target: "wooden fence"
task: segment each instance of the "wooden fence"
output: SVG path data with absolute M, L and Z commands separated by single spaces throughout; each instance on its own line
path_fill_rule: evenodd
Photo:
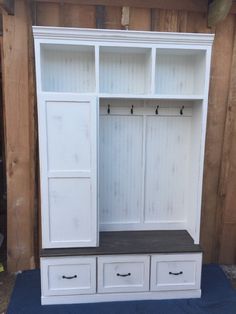
M 8 269 L 14 270 L 34 268 L 38 261 L 38 222 L 39 218 L 38 211 L 39 206 L 38 185 L 37 130 L 34 63 L 33 41 L 31 27 L 33 25 L 122 29 L 121 21 L 122 15 L 122 1 L 101 1 L 101 5 L 95 5 L 93 1 L 83 1 L 87 4 L 77 4 L 75 0 L 65 1 L 51 0 L 51 2 L 44 0 L 35 1 L 17 0 L 15 4 L 15 15 L 11 16 L 3 13 L 2 65 L 3 77 L 5 140 L 7 177 L 8 217 Z M 155 1 L 160 4 L 154 8 L 154 1 L 135 1 L 131 0 L 125 2 L 129 4 L 129 29 L 154 31 L 215 33 L 212 61 L 206 146 L 202 211 L 201 230 L 201 244 L 204 250 L 204 262 L 236 263 L 236 131 L 235 127 L 236 107 L 236 63 L 235 16 L 232 11 L 223 22 L 219 22 L 215 28 L 207 28 L 206 1 Z

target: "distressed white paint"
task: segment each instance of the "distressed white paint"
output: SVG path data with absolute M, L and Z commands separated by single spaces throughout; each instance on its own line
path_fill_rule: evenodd
M 79 96 L 76 94 L 50 94 L 39 94 L 38 101 L 39 133 L 41 184 L 42 228 L 42 244 L 43 248 L 56 247 L 97 246 L 97 104 L 95 99 L 87 96 Z
M 193 254 L 163 254 L 155 255 L 151 256 L 151 280 L 150 287 L 151 291 L 182 290 L 195 289 L 200 289 L 201 276 L 202 254 L 200 253 L 195 253 Z
M 146 292 L 112 293 L 103 294 L 79 295 L 50 296 L 41 296 L 41 305 L 65 304 L 88 303 L 108 302 L 123 301 L 130 301 L 151 300 L 155 300 L 178 299 L 184 299 L 201 298 L 201 291 L 199 288 L 198 290 L 164 291 L 151 292 L 153 291 Z
M 151 49 L 112 47 L 114 48 L 106 47 L 101 47 L 100 50 L 100 91 L 101 93 L 140 94 L 146 94 L 150 93 L 151 71 Z
M 69 92 L 88 93 L 95 92 L 95 54 L 93 46 L 51 45 L 43 45 L 41 49 L 41 66 L 42 88 L 43 91 L 56 92 Z
M 41 258 L 41 266 L 42 304 L 55 304 L 78 303 L 135 300 L 152 300 L 163 299 L 196 298 L 201 296 L 200 284 L 201 270 L 201 253 L 194 253 L 192 254 L 169 254 L 141 255 L 132 255 L 77 257 L 57 257 Z M 168 279 L 169 273 L 179 271 L 183 270 L 184 276 Z M 61 276 L 69 276 L 73 277 L 77 275 L 79 276 L 64 282 Z M 122 274 L 131 273 L 131 275 L 126 277 L 117 276 L 117 273 Z M 96 258 L 97 260 L 97 277 L 96 274 Z M 97 292 L 95 288 L 97 284 Z
M 109 116 L 100 116 L 100 138 L 99 142 L 100 150 L 99 184 L 100 196 L 100 221 L 102 224 L 113 223 L 139 223 L 141 218 L 141 185 L 142 149 L 142 117 L 132 116 Z
M 88 294 L 96 293 L 96 257 L 62 257 L 53 258 L 40 258 L 41 268 L 41 279 L 42 295 L 46 296 L 50 296 Z
M 174 229 L 186 229 L 189 206 L 189 201 L 187 191 L 190 182 L 194 177 L 190 179 L 190 161 L 191 147 L 196 144 L 191 143 L 192 125 L 192 104 L 187 102 L 160 101 L 156 102 L 152 101 L 145 102 L 138 100 L 112 100 L 102 101 L 100 109 L 100 138 L 99 142 L 100 150 L 100 224 L 102 230 L 117 230 Z M 179 112 L 184 104 L 183 116 Z M 108 108 L 106 104 L 110 106 L 110 114 L 107 113 Z M 158 115 L 154 112 L 158 106 Z M 132 104 L 134 113 L 130 112 Z
M 187 198 L 189 166 L 191 123 L 192 117 L 183 117 L 178 114 L 177 116 L 165 117 L 155 116 L 151 117 L 147 117 L 146 144 L 146 160 L 145 167 L 146 171 L 145 180 L 145 222 L 166 221 L 185 221 L 188 208 Z
M 214 35 L 210 34 L 159 33 L 153 32 L 56 28 L 51 27 L 34 27 L 39 128 L 41 193 L 42 215 L 42 247 L 92 246 L 97 244 L 98 222 L 103 230 L 187 229 L 195 243 L 199 243 L 202 183 L 211 47 Z M 128 257 L 124 267 L 132 267 L 136 274 L 134 284 L 121 289 L 112 275 L 115 269 L 122 264 L 113 256 L 107 257 L 106 282 L 104 293 L 96 294 L 95 257 L 84 263 L 70 262 L 65 258 L 42 271 L 42 304 L 97 302 L 103 301 L 199 297 L 201 293 L 200 287 L 201 257 L 182 255 L 152 256 L 151 285 L 153 291 L 134 292 L 135 285 L 142 281 L 137 263 Z M 84 275 L 82 283 L 76 280 L 66 284 L 58 279 L 62 271 L 71 274 L 78 268 Z M 184 276 L 176 278 L 168 277 L 166 271 L 184 268 Z M 100 136 L 97 128 L 98 112 L 95 99 L 92 95 L 97 96 L 101 104 L 100 111 Z M 98 208 L 97 181 L 99 177 L 101 214 L 98 220 Z M 184 115 L 180 117 L 179 112 L 181 104 L 185 106 Z M 111 115 L 106 114 L 108 101 L 111 105 Z M 100 164 L 97 157 L 98 142 L 100 143 Z M 130 115 L 130 105 L 134 105 L 134 115 Z M 45 287 L 49 280 L 51 285 L 46 293 Z M 159 113 L 155 115 L 157 104 Z
M 188 95 L 201 94 L 204 92 L 205 80 L 205 62 L 205 50 L 199 51 L 193 50 L 157 49 L 156 70 L 156 94 L 179 94 Z
M 78 170 L 89 171 L 91 163 L 90 145 L 91 137 L 91 125 L 89 104 L 87 102 L 75 101 L 76 102 L 61 101 L 49 102 L 48 100 L 46 108 L 47 130 L 48 169 L 50 171 L 67 170 L 74 171 Z
M 98 257 L 98 293 L 128 292 L 143 291 L 149 291 L 149 269 L 150 257 L 143 255 L 117 255 L 115 256 L 106 256 Z

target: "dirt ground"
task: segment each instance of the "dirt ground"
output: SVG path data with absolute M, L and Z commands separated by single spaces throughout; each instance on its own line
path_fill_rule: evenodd
M 5 272 L 0 272 L 0 314 L 6 314 L 7 308 L 10 298 L 13 289 L 16 276 L 15 274 L 9 274 L 8 272 L 4 271 Z M 222 269 L 223 269 L 227 277 L 231 280 L 232 284 L 236 290 L 236 265 L 232 265 L 226 266 L 227 265 L 222 265 Z

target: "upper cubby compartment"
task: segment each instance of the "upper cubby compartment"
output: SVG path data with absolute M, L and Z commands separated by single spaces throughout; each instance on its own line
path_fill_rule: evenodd
M 151 58 L 152 55 L 151 48 L 123 47 L 100 47 L 100 66 L 99 71 L 100 93 L 109 94 L 149 94 L 151 90 L 151 69 L 152 65 Z
M 91 93 L 95 92 L 95 50 L 94 46 L 52 44 L 43 44 L 41 47 L 41 73 L 42 91 L 51 92 L 63 92 L 86 93 Z
M 157 49 L 156 58 L 155 85 L 155 93 L 159 95 L 201 95 L 204 93 L 205 81 L 205 68 L 206 58 L 204 50 L 178 49 Z

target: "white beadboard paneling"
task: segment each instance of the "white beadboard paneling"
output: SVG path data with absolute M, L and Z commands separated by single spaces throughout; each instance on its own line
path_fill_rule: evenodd
M 42 45 L 42 63 L 41 67 L 42 87 L 42 91 L 61 92 L 76 92 L 80 93 L 95 92 L 95 52 L 94 47 L 86 46 L 46 45 Z
M 193 116 L 192 131 L 192 136 L 190 156 L 191 161 L 190 166 L 189 194 L 189 208 L 192 209 L 188 211 L 188 231 L 193 238 L 197 239 L 196 243 L 199 243 L 199 228 L 200 230 L 199 212 L 201 209 L 202 180 L 201 169 L 203 166 L 202 162 L 203 158 L 204 148 L 204 142 L 201 138 L 205 132 L 205 127 L 203 123 L 204 105 L 200 103 L 196 103 L 193 109 Z
M 204 80 L 205 65 L 204 61 L 205 59 L 205 52 L 200 50 L 200 51 L 187 50 L 163 49 L 157 49 L 156 70 L 156 94 L 173 94 L 186 95 L 203 94 L 204 90 L 205 78 Z
M 62 102 L 55 101 L 53 102 L 47 102 L 46 115 L 47 120 L 48 166 L 49 171 L 61 170 L 59 171 L 68 170 L 78 170 L 89 171 L 91 167 L 91 156 L 90 151 L 91 149 L 90 145 L 91 141 L 91 123 L 89 105 L 85 102 L 76 102 L 60 101 Z
M 149 100 L 145 102 L 139 101 L 110 99 L 102 102 L 100 109 L 100 226 L 101 230 L 130 230 L 161 229 L 184 229 L 187 225 L 187 212 L 193 209 L 189 204 L 189 193 L 186 192 L 192 179 L 190 175 L 189 160 L 192 132 L 191 126 L 192 120 L 192 102 L 160 101 Z M 129 210 L 132 215 L 123 215 L 121 209 L 125 206 L 121 204 L 123 195 L 125 195 Z M 138 144 L 125 152 L 128 135 L 133 138 L 132 142 Z M 134 178 L 136 186 L 139 186 L 140 194 L 134 188 L 130 177 Z M 138 194 L 141 207 L 134 209 Z M 115 186 L 119 186 L 119 194 L 115 200 Z M 131 115 L 130 110 L 132 103 L 134 107 L 134 115 Z M 180 109 L 184 105 L 183 116 L 180 115 Z M 107 113 L 107 104 L 110 104 L 110 114 Z M 135 130 L 130 123 L 136 121 Z M 159 106 L 157 116 L 154 110 Z M 119 185 L 113 184 L 118 179 Z M 122 166 L 120 159 L 124 161 Z M 135 169 L 129 166 L 134 165 Z
M 142 154 L 142 117 L 134 116 L 124 116 L 102 115 L 100 118 L 100 165 L 99 169 L 100 219 L 100 223 L 116 223 L 139 222 L 141 217 L 141 198 L 142 184 L 141 180 Z
M 53 242 L 59 242 L 63 248 L 63 243 L 70 242 L 87 242 L 89 246 L 93 232 L 92 228 L 93 216 L 90 191 L 91 191 L 91 183 L 89 178 L 59 178 L 53 179 L 52 177 L 49 181 L 49 201 L 50 241 Z
M 188 202 L 188 185 L 189 165 L 190 143 L 191 121 L 191 117 L 184 117 L 180 116 L 170 117 L 158 117 L 147 117 L 146 144 L 145 201 L 145 222 L 172 221 L 182 221 L 186 219 L 186 213 Z
M 151 89 L 151 49 L 131 48 L 112 48 L 100 47 L 100 74 L 99 78 L 100 82 L 100 93 L 125 93 L 129 94 L 131 93 L 142 94 L 149 93 Z

